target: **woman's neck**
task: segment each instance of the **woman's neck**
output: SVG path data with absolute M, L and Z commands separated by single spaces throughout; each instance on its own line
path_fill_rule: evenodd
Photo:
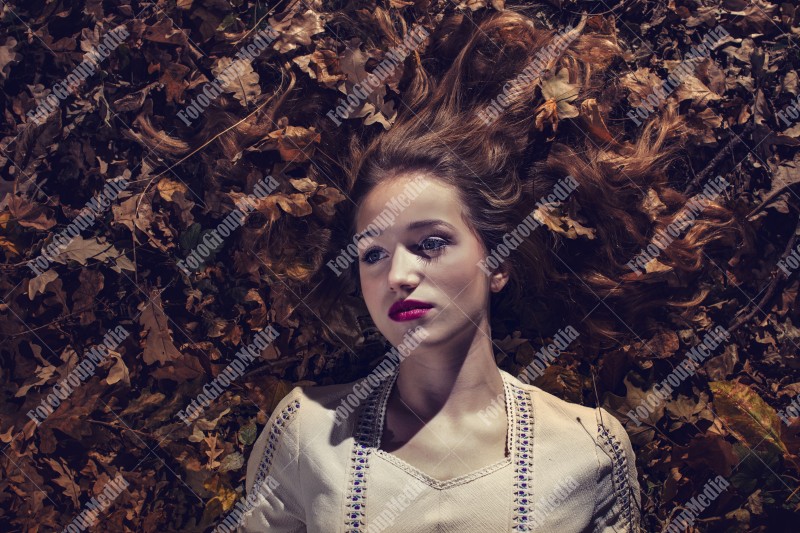
M 424 420 L 443 415 L 451 419 L 457 419 L 467 416 L 472 416 L 484 409 L 503 392 L 503 381 L 494 358 L 490 337 L 479 331 L 467 346 L 428 346 L 425 351 L 417 349 L 402 361 L 392 393 L 406 408 Z

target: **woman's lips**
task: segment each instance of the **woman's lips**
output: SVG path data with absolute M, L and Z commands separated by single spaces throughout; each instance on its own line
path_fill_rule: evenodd
M 424 315 L 433 305 L 427 302 L 411 299 L 406 299 L 404 300 L 399 300 L 393 303 L 388 312 L 389 317 L 393 320 L 398 321 L 404 321 L 417 319 Z
M 399 322 L 413 320 L 420 318 L 428 312 L 431 308 L 415 308 L 407 310 L 394 313 L 389 315 L 391 319 Z

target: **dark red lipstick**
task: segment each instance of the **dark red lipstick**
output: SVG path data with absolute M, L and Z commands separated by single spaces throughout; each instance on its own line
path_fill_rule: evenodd
M 388 311 L 388 315 L 392 320 L 399 321 L 405 321 L 417 319 L 426 314 L 433 305 L 426 302 L 409 299 L 395 301 Z

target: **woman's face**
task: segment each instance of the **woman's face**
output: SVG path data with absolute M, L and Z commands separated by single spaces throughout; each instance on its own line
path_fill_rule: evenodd
M 424 343 L 433 345 L 475 334 L 477 328 L 488 330 L 489 291 L 500 291 L 508 279 L 504 273 L 495 273 L 489 278 L 477 264 L 486 257 L 486 250 L 479 237 L 472 232 L 462 217 L 466 211 L 453 187 L 427 174 L 417 172 L 400 175 L 374 187 L 361 203 L 356 216 L 356 234 L 362 234 L 372 222 L 380 229 L 377 219 L 382 212 L 392 214 L 387 206 L 405 193 L 413 199 L 395 215 L 394 221 L 377 235 L 369 234 L 363 238 L 369 243 L 359 242 L 359 276 L 365 303 L 378 329 L 395 346 L 402 342 L 405 332 L 422 325 L 429 334 Z M 390 316 L 390 309 L 398 300 L 412 299 L 426 303 L 431 307 L 422 314 L 415 312 Z

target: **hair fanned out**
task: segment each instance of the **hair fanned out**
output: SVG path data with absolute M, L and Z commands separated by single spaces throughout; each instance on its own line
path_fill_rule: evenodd
M 438 79 L 418 62 L 403 98 L 398 119 L 391 129 L 366 141 L 356 137 L 350 151 L 347 178 L 350 211 L 342 219 L 351 223 L 355 207 L 374 185 L 406 171 L 426 171 L 456 187 L 488 252 L 494 249 L 570 175 L 577 185 L 557 211 L 547 210 L 547 220 L 520 243 L 503 262 L 513 279 L 492 305 L 509 305 L 545 335 L 568 323 L 587 334 L 584 343 L 606 340 L 616 341 L 628 333 L 643 334 L 654 328 L 656 313 L 698 305 L 708 292 L 693 293 L 692 277 L 706 268 L 713 246 L 736 248 L 737 239 L 749 240 L 746 230 L 732 212 L 716 201 L 708 203 L 687 231 L 658 254 L 658 267 L 638 274 L 626 264 L 676 220 L 689 198 L 668 186 L 667 171 L 680 153 L 685 126 L 675 107 L 668 107 L 646 125 L 635 142 L 623 141 L 624 131 L 615 132 L 606 125 L 621 91 L 609 67 L 625 55 L 613 36 L 587 32 L 586 17 L 567 31 L 537 29 L 528 17 L 508 9 L 476 23 L 461 14 L 444 22 L 428 47 L 436 52 L 459 51 Z M 341 229 L 335 251 L 350 243 L 355 228 L 351 224 Z M 350 283 L 341 286 L 345 291 L 358 284 L 356 265 L 349 270 Z
M 406 171 L 425 171 L 457 187 L 474 228 L 490 253 L 535 209 L 541 224 L 501 262 L 511 275 L 511 283 L 493 299 L 493 309 L 512 309 L 524 327 L 537 327 L 544 336 L 567 323 L 582 331 L 584 345 L 650 333 L 664 313 L 697 305 L 708 295 L 693 283 L 717 252 L 736 249 L 737 256 L 750 249 L 751 237 L 744 222 L 718 199 L 708 202 L 681 236 L 662 249 L 645 272 L 635 273 L 627 264 L 680 217 L 690 198 L 669 186 L 668 170 L 680 156 L 687 127 L 674 106 L 668 104 L 634 136 L 617 126 L 625 105 L 624 90 L 616 78 L 628 58 L 614 36 L 586 16 L 561 30 L 538 28 L 531 18 L 511 8 L 500 12 L 449 15 L 436 24 L 424 44 L 404 60 L 397 119 L 387 131 L 376 125 L 364 129 L 353 119 L 335 128 L 325 114 L 332 106 L 316 85 L 306 89 L 288 63 L 281 67 L 281 85 L 244 118 L 224 109 L 236 103 L 224 95 L 208 110 L 192 143 L 170 142 L 141 116 L 138 124 L 160 151 L 182 156 L 212 140 L 229 160 L 274 132 L 277 117 L 288 117 L 288 123 L 312 125 L 321 137 L 307 174 L 315 182 L 337 187 L 348 197 L 337 204 L 336 216 L 269 219 L 259 229 L 247 228 L 248 249 L 254 245 L 262 261 L 288 281 L 313 286 L 305 302 L 331 324 L 341 320 L 343 302 L 356 304 L 358 299 L 346 296 L 358 290 L 357 262 L 338 277 L 325 265 L 352 242 L 355 208 L 374 185 Z M 200 156 L 209 169 L 211 194 L 224 188 L 222 181 L 251 185 L 257 162 L 212 160 L 206 149 Z M 397 45 L 411 28 L 378 6 L 371 15 L 378 24 L 370 29 L 383 41 Z M 548 197 L 570 176 L 576 185 L 563 202 L 547 204 Z M 330 22 L 342 28 L 354 22 L 340 14 Z M 300 255 L 304 269 L 289 271 Z M 307 244 L 302 252 L 294 244 L 300 239 Z M 292 191 L 284 182 L 280 190 Z

